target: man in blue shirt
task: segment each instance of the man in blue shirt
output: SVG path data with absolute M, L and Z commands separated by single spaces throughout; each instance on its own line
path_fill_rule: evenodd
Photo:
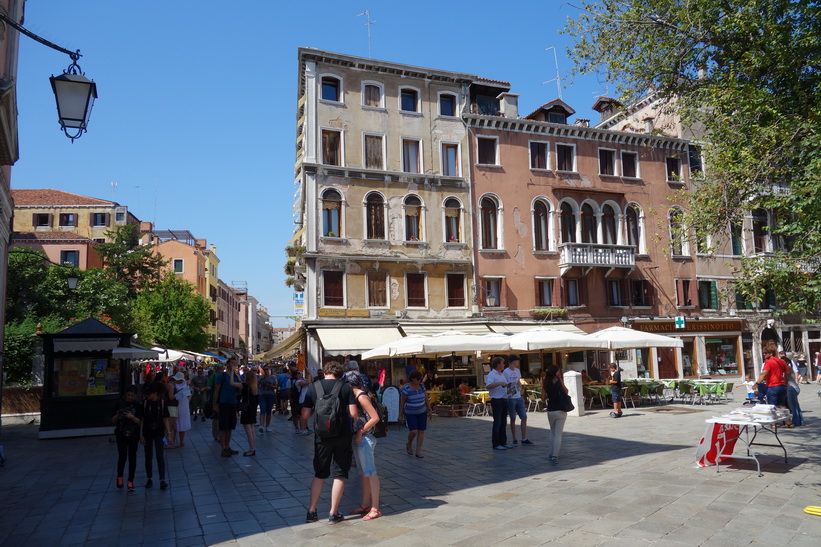
M 237 393 L 242 387 L 236 367 L 237 362 L 235 358 L 227 360 L 226 372 L 220 373 L 216 379 L 212 405 L 214 410 L 218 415 L 219 440 L 222 445 L 222 457 L 229 457 L 239 452 L 230 448 L 231 435 L 237 424 Z
M 282 373 L 278 375 L 277 380 L 278 387 L 277 396 L 277 410 L 282 414 L 286 414 L 288 403 L 290 396 L 291 380 L 292 375 L 287 366 L 282 368 Z

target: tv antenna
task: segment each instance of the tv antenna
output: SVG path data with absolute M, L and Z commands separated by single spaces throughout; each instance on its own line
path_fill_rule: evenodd
M 555 46 L 552 46 L 545 48 L 545 52 L 552 49 L 554 54 L 554 64 L 556 72 L 556 77 L 541 83 L 544 85 L 555 81 L 557 85 L 557 89 L 558 97 L 561 101 L 562 97 L 561 84 L 561 79 L 558 64 L 557 55 L 557 51 Z
M 367 27 L 368 43 L 368 58 L 371 58 L 371 26 L 376 23 L 376 21 L 372 21 L 370 17 L 370 10 L 366 10 L 356 16 L 360 16 L 365 15 L 367 19 L 365 26 Z
M 115 195 L 116 189 L 118 186 L 118 184 L 119 183 L 111 181 L 113 182 L 110 182 L 111 191 L 112 199 Z

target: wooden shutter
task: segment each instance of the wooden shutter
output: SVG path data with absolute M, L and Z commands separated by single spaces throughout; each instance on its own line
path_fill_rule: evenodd
M 425 282 L 425 273 L 409 273 L 406 275 L 407 289 L 407 295 L 408 307 L 426 307 Z
M 447 289 L 448 307 L 464 307 L 465 305 L 464 274 L 452 274 L 446 275 L 447 283 Z

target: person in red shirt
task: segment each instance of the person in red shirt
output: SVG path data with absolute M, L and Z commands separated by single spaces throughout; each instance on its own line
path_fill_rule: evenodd
M 787 365 L 782 360 L 777 358 L 772 350 L 764 350 L 765 362 L 758 380 L 759 383 L 765 382 L 767 386 L 767 404 L 783 407 L 786 406 L 786 369 Z

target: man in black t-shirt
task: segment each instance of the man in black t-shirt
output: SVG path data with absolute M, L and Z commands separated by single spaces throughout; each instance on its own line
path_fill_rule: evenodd
M 305 522 L 314 522 L 318 521 L 317 506 L 324 484 L 324 480 L 331 475 L 331 467 L 333 463 L 333 480 L 329 524 L 334 524 L 345 519 L 338 510 L 344 491 L 344 481 L 348 476 L 352 460 L 352 443 L 351 418 L 356 418 L 358 414 L 355 398 L 352 389 L 347 383 L 343 383 L 338 395 L 339 399 L 339 433 L 336 437 L 321 438 L 317 427 L 315 427 L 315 451 L 313 463 L 315 474 L 310 491 L 310 503 Z M 340 363 L 332 361 L 323 366 L 324 379 L 313 383 L 308 388 L 302 410 L 302 417 L 306 422 L 311 417 L 318 398 L 315 385 L 320 382 L 325 394 L 330 394 L 337 382 L 341 382 L 343 368 Z
M 611 392 L 611 396 L 614 407 L 614 411 L 610 413 L 610 416 L 614 418 L 618 418 L 622 416 L 622 391 L 621 370 L 617 363 L 611 363 L 609 366 L 611 374 L 609 381 Z

